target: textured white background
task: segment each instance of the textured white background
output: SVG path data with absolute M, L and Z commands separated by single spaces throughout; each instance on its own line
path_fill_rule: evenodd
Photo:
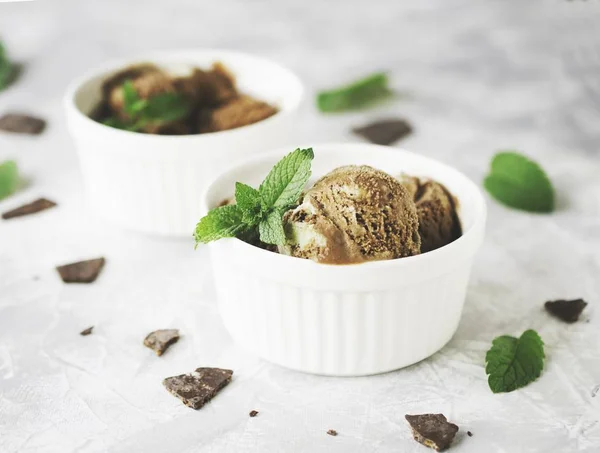
M 27 188 L 0 203 L 2 211 L 43 195 L 57 201 L 60 207 L 36 216 L 0 223 L 0 452 L 124 452 L 188 453 L 197 452 L 422 452 L 426 449 L 413 441 L 403 418 L 405 413 L 442 412 L 461 427 L 454 452 L 600 452 L 600 395 L 592 397 L 593 388 L 600 383 L 600 320 L 597 315 L 600 292 L 600 68 L 599 4 L 597 0 L 468 1 L 464 0 L 374 1 L 308 1 L 64 0 L 0 5 L 0 30 L 14 56 L 28 66 L 19 84 L 0 95 L 0 112 L 16 108 L 49 118 L 48 132 L 37 138 L 0 135 L 0 159 L 16 158 L 28 181 Z M 558 193 L 558 211 L 550 216 L 532 215 L 505 209 L 490 201 L 488 234 L 476 263 L 460 328 L 448 346 L 428 360 L 398 372 L 367 378 L 323 378 L 296 373 L 262 362 L 232 344 L 217 315 L 206 251 L 193 251 L 191 240 L 161 240 L 119 230 L 98 220 L 85 208 L 74 150 L 65 129 L 60 99 L 70 79 L 104 60 L 148 50 L 184 47 L 221 47 L 253 52 L 278 60 L 297 72 L 306 83 L 309 93 L 378 69 L 389 69 L 404 98 L 375 112 L 323 117 L 307 102 L 298 128 L 309 141 L 353 140 L 348 127 L 391 112 L 407 117 L 417 130 L 402 146 L 453 164 L 480 182 L 495 151 L 504 148 L 520 149 L 539 160 L 550 174 Z M 547 368 L 538 382 L 511 394 L 493 395 L 488 389 L 482 362 L 492 339 L 499 334 L 519 334 L 529 326 L 538 330 L 546 342 Z M 163 389 L 161 379 L 202 366 L 232 367 L 235 381 L 199 413 L 187 408 Z M 107 267 L 94 285 L 62 285 L 53 266 L 100 255 L 107 256 Z M 541 308 L 545 299 L 583 297 L 590 302 L 581 322 L 568 326 L 548 317 Z M 160 359 L 140 344 L 148 331 L 165 327 L 181 328 L 182 340 Z M 78 331 L 95 324 L 92 336 L 81 337 Z M 334 438 L 324 434 L 331 427 L 340 433 Z M 252 408 L 261 412 L 255 419 L 247 415 Z

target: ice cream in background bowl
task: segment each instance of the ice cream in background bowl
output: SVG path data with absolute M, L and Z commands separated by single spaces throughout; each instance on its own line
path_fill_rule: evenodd
M 465 298 L 473 258 L 483 239 L 486 210 L 483 198 L 477 186 L 455 169 L 420 155 L 382 146 L 363 144 L 313 144 L 312 176 L 298 205 L 283 215 L 288 242 L 275 253 L 232 237 L 209 244 L 221 314 L 226 327 L 239 344 L 265 359 L 289 368 L 318 374 L 351 376 L 375 374 L 401 368 L 428 357 L 446 344 L 457 328 Z M 204 213 L 230 196 L 236 181 L 257 186 L 277 161 L 291 150 L 287 148 L 251 159 L 226 171 L 211 184 L 204 197 Z

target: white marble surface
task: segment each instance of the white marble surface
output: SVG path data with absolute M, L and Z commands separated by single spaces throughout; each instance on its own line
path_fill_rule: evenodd
M 600 452 L 600 397 L 591 394 L 600 381 L 600 277 L 600 110 L 595 102 L 600 71 L 599 3 L 591 0 L 468 1 L 464 0 L 372 1 L 339 0 L 324 2 L 289 1 L 103 0 L 40 1 L 0 5 L 0 30 L 14 56 L 26 62 L 28 69 L 18 85 L 0 94 L 0 112 L 18 108 L 50 119 L 48 132 L 37 138 L 0 135 L 0 159 L 15 158 L 29 182 L 26 188 L 0 203 L 1 212 L 43 194 L 61 205 L 35 217 L 0 222 L 0 452 L 170 453 L 215 452 L 427 452 L 412 439 L 403 417 L 405 413 L 442 412 L 462 427 L 452 452 Z M 118 230 L 94 218 L 85 208 L 75 154 L 65 128 L 60 99 L 68 81 L 103 60 L 148 50 L 206 46 L 239 49 L 275 58 L 299 73 L 311 92 L 378 69 L 389 69 L 404 98 L 373 112 L 323 117 L 307 102 L 299 129 L 309 141 L 354 140 L 347 129 L 368 119 L 394 112 L 411 120 L 417 131 L 401 145 L 450 163 L 480 182 L 496 149 L 516 148 L 538 159 L 548 171 L 558 191 L 558 211 L 548 217 L 507 210 L 491 201 L 486 241 L 476 263 L 460 328 L 450 344 L 428 360 L 398 372 L 367 378 L 324 378 L 295 373 L 260 361 L 232 344 L 217 315 L 206 252 L 193 250 L 191 240 L 161 240 Z M 547 366 L 540 380 L 523 389 L 506 395 L 493 395 L 488 388 L 482 362 L 492 339 L 499 334 L 517 334 L 532 326 L 546 341 Z M 233 367 L 236 379 L 211 404 L 196 413 L 163 390 L 161 379 L 199 366 Z M 107 267 L 94 285 L 62 285 L 53 266 L 100 255 L 107 256 Z M 548 317 L 541 308 L 545 299 L 583 297 L 590 302 L 581 323 L 566 325 Z M 161 327 L 178 327 L 184 338 L 160 359 L 140 344 L 146 333 Z M 81 337 L 78 331 L 95 324 L 92 336 Z M 340 433 L 336 438 L 324 434 L 330 427 Z M 247 415 L 252 408 L 261 412 L 255 419 Z

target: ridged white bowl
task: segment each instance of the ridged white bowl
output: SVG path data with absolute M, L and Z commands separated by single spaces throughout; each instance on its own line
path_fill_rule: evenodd
M 220 310 L 225 325 L 236 342 L 268 361 L 293 369 L 316 374 L 347 376 L 369 375 L 398 369 L 422 360 L 442 348 L 454 334 L 460 320 L 473 259 L 483 239 L 486 214 L 485 202 L 477 186 L 457 170 L 425 157 L 393 148 L 364 144 L 327 144 L 314 146 L 313 176 L 318 177 L 339 166 L 353 164 L 367 164 L 396 176 L 402 173 L 432 178 L 444 184 L 459 199 L 459 214 L 463 228 L 463 236 L 445 247 L 420 255 L 401 259 L 342 266 L 320 264 L 259 249 L 236 239 L 224 239 L 210 244 Z M 279 159 L 291 149 L 285 149 L 250 160 L 231 169 L 212 183 L 204 199 L 204 212 L 231 195 L 236 181 L 257 185 Z
M 88 199 L 88 205 L 99 215 L 125 228 L 150 233 L 173 236 L 191 236 L 200 211 L 201 197 L 209 182 L 225 168 L 256 153 L 289 143 L 292 139 L 295 126 L 294 117 L 302 98 L 303 86 L 293 73 L 273 62 L 246 54 L 216 50 L 191 50 L 154 53 L 133 59 L 111 62 L 72 83 L 65 97 L 65 105 L 69 129 L 77 148 Z M 87 116 L 101 98 L 100 89 L 103 81 L 112 74 L 133 64 L 149 62 L 178 73 L 195 66 L 208 69 L 216 61 L 220 61 L 235 74 L 239 91 L 276 105 L 280 110 L 276 115 L 254 124 L 227 131 L 181 136 L 162 136 L 124 131 L 102 125 Z

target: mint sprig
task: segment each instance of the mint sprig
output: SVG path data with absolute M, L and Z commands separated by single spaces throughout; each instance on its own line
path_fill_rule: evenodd
M 554 211 L 554 189 L 547 175 L 539 165 L 525 156 L 514 152 L 500 152 L 492 159 L 490 174 L 484 179 L 484 185 L 487 191 L 498 201 L 510 207 L 531 212 L 547 213 Z
M 498 337 L 493 340 L 491 349 L 486 353 L 486 374 L 488 374 L 488 384 L 493 393 L 510 392 L 522 387 L 536 380 L 541 374 L 544 364 L 544 343 L 536 331 L 532 330 L 527 330 L 518 338 L 506 335 Z
M 0 92 L 6 88 L 14 81 L 17 76 L 18 70 L 18 65 L 11 62 L 8 58 L 4 45 L 0 41 Z
M 320 92 L 317 96 L 317 106 L 321 112 L 339 112 L 349 110 L 354 110 L 366 107 L 391 96 L 393 92 L 388 86 L 388 78 L 386 73 L 375 73 L 345 86 L 335 89 Z
M 123 119 L 112 116 L 104 120 L 103 124 L 120 129 L 131 131 L 139 131 L 144 129 L 149 126 L 159 126 L 173 122 L 183 118 L 189 114 L 191 107 L 190 103 L 182 94 L 170 92 L 162 93 L 157 94 L 146 99 L 142 99 L 137 92 L 131 80 L 127 80 L 122 84 L 123 102 L 123 111 L 127 115 L 127 119 Z
M 311 175 L 311 162 L 314 157 L 313 148 L 297 149 L 286 156 L 275 165 L 261 184 L 258 190 L 242 183 L 236 183 L 235 196 L 236 204 L 214 208 L 198 222 L 194 235 L 197 245 L 228 237 L 248 238 L 258 236 L 263 243 L 275 245 L 284 245 L 286 240 L 283 224 L 283 216 L 286 211 L 297 204 L 302 193 L 304 187 Z
M 16 191 L 19 184 L 19 177 L 17 165 L 14 161 L 8 160 L 0 163 L 0 200 L 10 195 Z

